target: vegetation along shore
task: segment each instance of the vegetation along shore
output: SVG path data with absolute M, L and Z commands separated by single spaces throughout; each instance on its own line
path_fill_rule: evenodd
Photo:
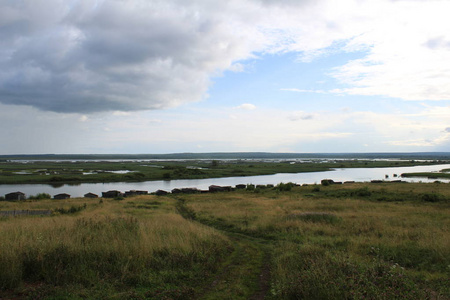
M 25 161 L 7 160 L 0 162 L 0 184 L 19 184 L 42 183 L 57 185 L 67 183 L 75 184 L 80 183 L 125 182 L 136 182 L 156 180 L 194 179 L 244 176 L 267 175 L 282 173 L 293 173 L 327 171 L 337 168 L 364 168 L 412 166 L 450 163 L 450 160 L 377 160 L 355 159 L 327 159 L 302 161 L 285 159 L 272 159 L 271 161 L 242 159 L 222 160 L 196 159 L 198 160 L 172 160 L 152 161 L 130 160 L 109 161 L 83 160 L 68 161 L 52 160 Z M 433 172 L 433 176 L 448 176 L 448 173 L 437 174 Z
M 123 198 L 79 198 L 58 200 L 42 199 L 0 202 L 0 211 L 23 210 L 49 210 L 50 214 L 0 217 L 0 298 L 29 299 L 228 299 L 398 299 L 450 299 L 450 235 L 450 185 L 445 183 L 356 183 L 338 184 L 323 180 L 323 184 L 299 186 L 288 183 L 209 193 L 153 195 L 140 195 Z

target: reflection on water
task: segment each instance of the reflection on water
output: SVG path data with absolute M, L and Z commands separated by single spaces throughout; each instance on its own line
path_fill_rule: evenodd
M 58 184 L 56 185 L 32 184 L 6 185 L 0 185 L 0 195 L 4 195 L 11 192 L 20 191 L 24 193 L 28 196 L 40 193 L 46 193 L 53 195 L 60 193 L 67 193 L 74 197 L 81 197 L 86 193 L 91 192 L 99 195 L 103 192 L 110 190 L 118 190 L 123 192 L 130 190 L 144 190 L 153 192 L 159 189 L 169 191 L 175 188 L 194 187 L 200 189 L 207 189 L 211 185 L 219 185 L 234 186 L 238 184 L 277 184 L 281 182 L 293 182 L 299 184 L 310 184 L 319 183 L 323 179 L 330 179 L 343 182 L 348 181 L 367 182 L 373 180 L 398 180 L 400 178 L 395 176 L 403 173 L 418 172 L 437 172 L 443 169 L 450 169 L 450 164 L 444 165 L 419 166 L 411 167 L 383 168 L 360 168 L 338 169 L 332 171 L 301 173 L 288 174 L 284 173 L 280 174 L 255 176 L 199 179 L 160 181 L 134 182 L 96 183 L 87 183 L 67 185 Z M 415 182 L 433 182 L 437 179 L 419 178 L 401 178 L 402 181 Z M 443 182 L 450 182 L 448 179 L 438 179 Z

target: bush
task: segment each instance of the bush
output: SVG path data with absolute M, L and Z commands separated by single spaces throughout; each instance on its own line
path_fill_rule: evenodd
M 40 193 L 34 196 L 33 195 L 29 196 L 29 199 L 32 200 L 38 200 L 47 199 L 51 199 L 51 195 L 47 193 Z
M 296 185 L 295 184 L 291 182 L 287 182 L 289 183 L 284 184 L 286 183 L 280 183 L 273 189 L 280 191 L 291 191 L 292 187 Z
M 82 206 L 77 206 L 79 207 L 71 206 L 69 209 L 59 208 L 56 209 L 53 211 L 61 214 L 73 214 L 83 210 L 86 209 L 87 205 L 85 204 Z

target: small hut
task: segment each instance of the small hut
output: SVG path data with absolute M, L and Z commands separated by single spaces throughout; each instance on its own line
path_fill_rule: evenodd
M 86 194 L 83 196 L 86 198 L 98 198 L 98 195 L 90 192 Z
M 112 198 L 119 197 L 123 196 L 123 193 L 119 191 L 115 190 L 110 190 L 112 191 L 102 192 L 102 197 L 107 198 Z
M 140 195 L 147 195 L 148 193 L 148 191 L 136 190 L 129 190 L 131 191 L 126 191 L 124 194 L 125 197 L 128 197 Z
M 230 186 L 222 186 L 212 185 L 210 186 L 209 187 L 209 191 L 212 192 L 217 192 L 232 191 L 232 187 Z
M 183 188 L 182 187 L 181 192 L 186 194 L 190 194 L 201 193 L 199 192 L 201 191 L 196 188 Z
M 158 190 L 154 193 L 159 196 L 170 194 L 169 193 L 169 192 L 162 190 Z
M 5 200 L 12 201 L 25 200 L 26 198 L 25 194 L 21 192 L 17 191 L 19 192 L 13 192 L 5 195 Z
M 65 199 L 69 199 L 71 196 L 70 195 L 65 193 L 61 193 L 61 194 L 54 195 L 53 199 L 57 199 L 60 200 Z

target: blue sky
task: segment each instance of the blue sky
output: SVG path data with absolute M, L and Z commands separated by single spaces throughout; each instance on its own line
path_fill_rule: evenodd
M 449 1 L 387 0 L 304 1 L 234 0 L 219 3 L 203 0 L 176 1 L 110 0 L 96 1 L 27 0 L 19 2 L 0 0 L 0 116 L 6 125 L 0 128 L 0 138 L 5 141 L 0 154 L 65 153 L 147 153 L 251 151 L 284 152 L 383 152 L 450 151 L 450 23 L 447 16 L 450 6 Z

